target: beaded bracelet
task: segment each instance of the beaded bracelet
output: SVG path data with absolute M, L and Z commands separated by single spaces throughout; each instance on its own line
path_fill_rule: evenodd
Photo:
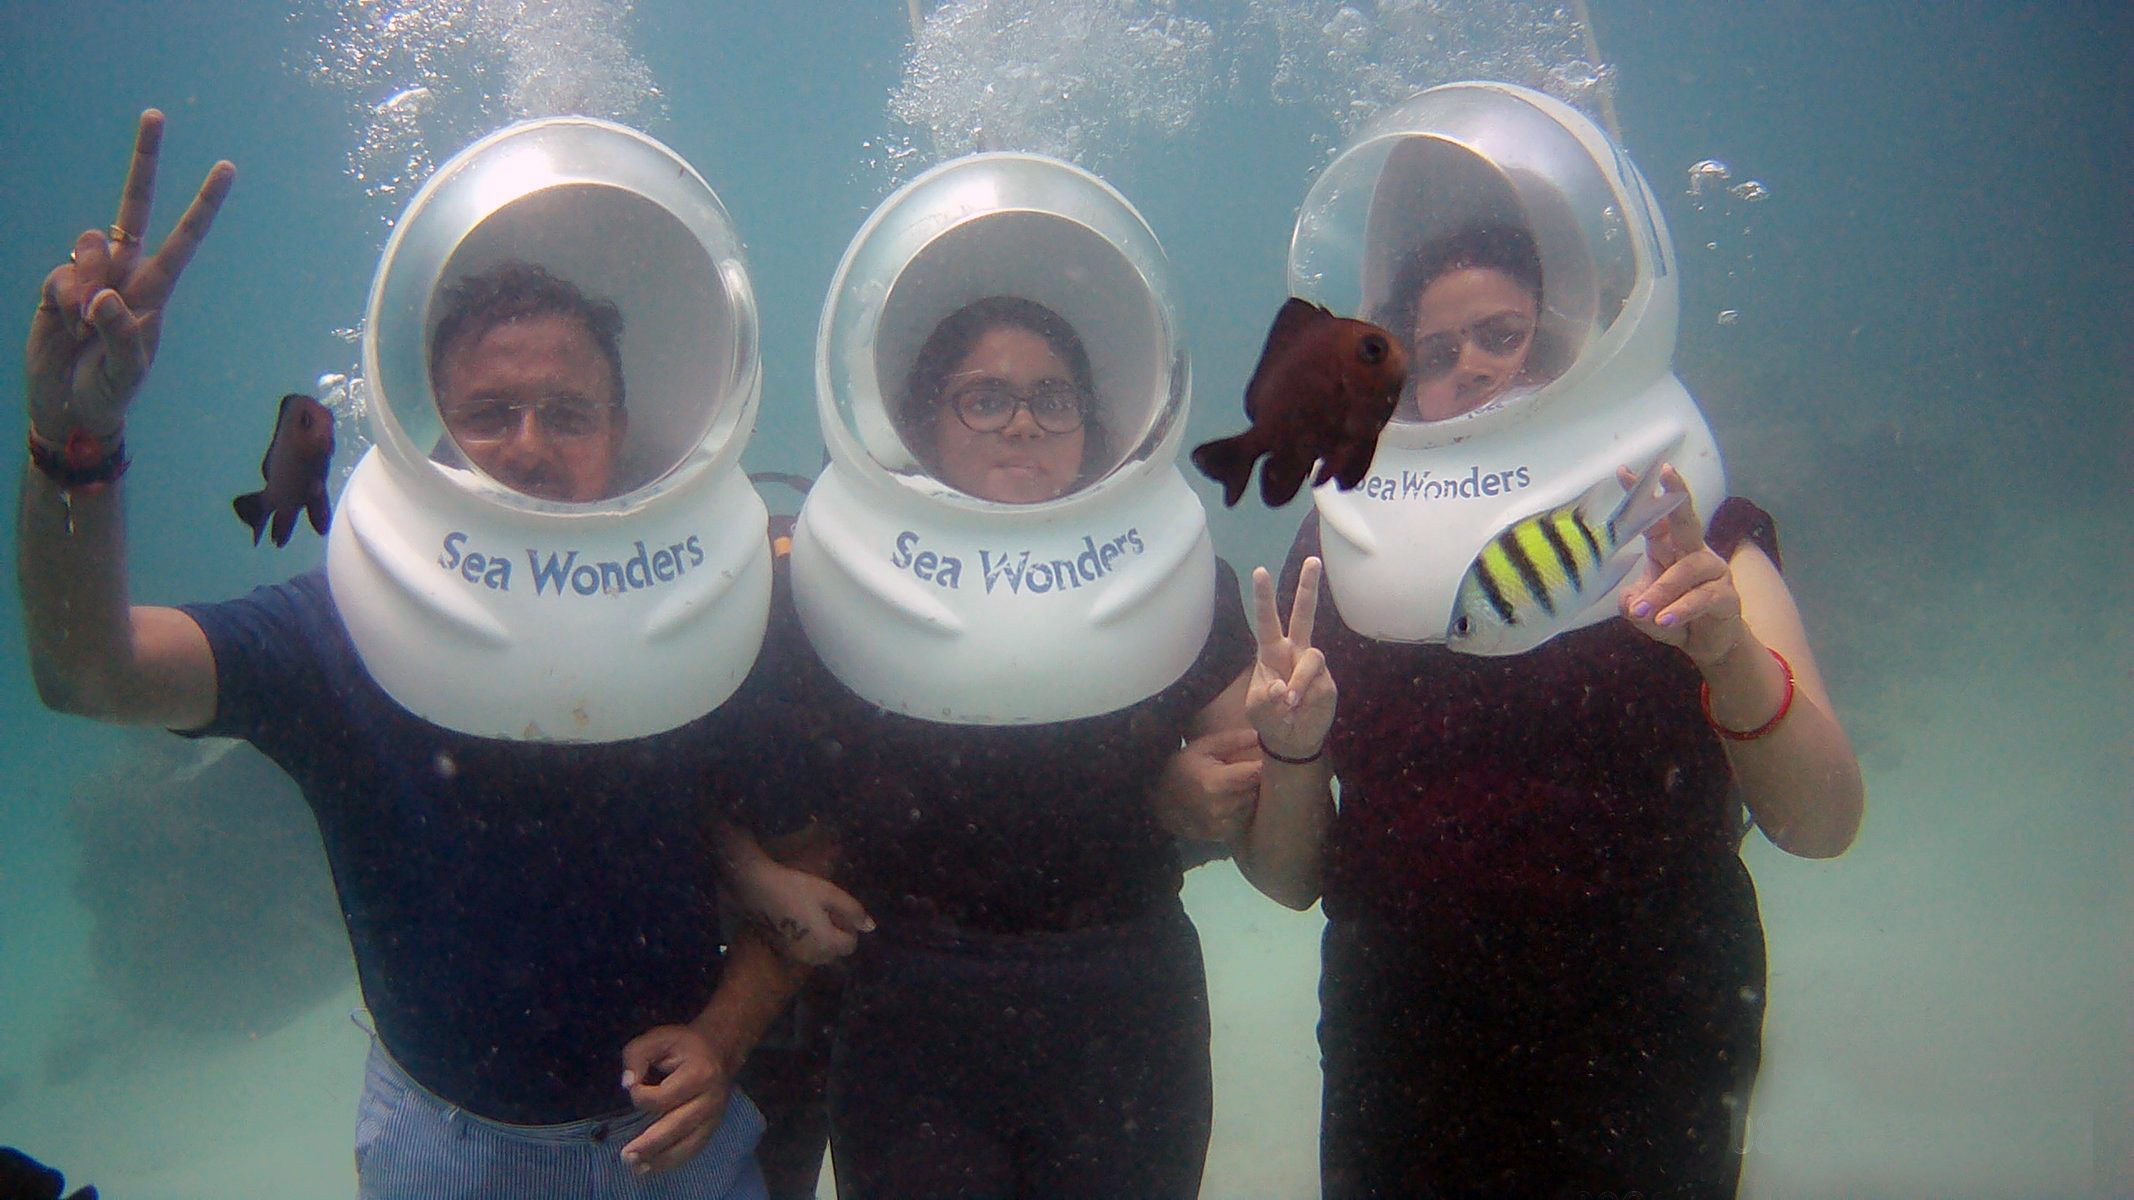
M 1765 647 L 1782 668 L 1785 682 L 1784 693 L 1777 710 L 1771 718 L 1756 728 L 1744 731 L 1731 729 L 1720 725 L 1713 719 L 1711 708 L 1711 693 L 1708 681 L 1700 685 L 1700 701 L 1705 718 L 1712 729 L 1724 738 L 1736 741 L 1750 741 L 1759 739 L 1773 731 L 1788 713 L 1796 693 L 1795 676 L 1790 664 L 1776 648 Z
M 1319 760 L 1324 755 L 1324 744 L 1307 756 L 1295 757 L 1284 755 L 1273 750 L 1268 746 L 1263 737 L 1258 738 L 1259 748 L 1266 757 L 1275 761 L 1290 765 L 1308 765 Z

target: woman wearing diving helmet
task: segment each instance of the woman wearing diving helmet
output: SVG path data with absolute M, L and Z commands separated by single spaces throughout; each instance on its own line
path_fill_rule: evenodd
M 791 551 L 795 604 L 825 668 L 819 681 L 843 731 L 841 764 L 820 813 L 839 838 L 843 882 L 877 922 L 852 959 L 831 1065 L 828 1102 L 840 1195 L 1197 1195 L 1212 1111 L 1206 985 L 1197 936 L 1178 899 L 1183 871 L 1153 799 L 1158 787 L 1217 789 L 1205 776 L 1170 769 L 1183 741 L 1241 725 L 1276 747 L 1318 743 L 1332 714 L 1333 693 L 1306 641 L 1264 616 L 1257 660 L 1233 574 L 1213 556 L 1202 510 L 1173 464 L 1190 386 L 1159 246 L 1130 204 L 1095 178 L 1056 159 L 989 153 L 951 162 L 917 179 L 878 208 L 846 254 L 822 325 L 817 372 L 830 465 L 805 502 Z M 1328 775 L 1315 765 L 1261 769 L 1255 744 L 1221 786 L 1251 788 L 1270 828 L 1325 812 Z M 1272 610 L 1273 582 L 1260 572 L 1257 599 Z
M 1316 629 L 1344 703 L 1324 748 L 1342 791 L 1323 838 L 1287 859 L 1324 865 L 1270 895 L 1324 900 L 1322 1171 L 1327 1197 L 1640 1191 L 1650 1195 L 1732 1195 L 1760 1044 L 1765 962 L 1754 889 L 1737 852 L 1749 824 L 1795 855 L 1833 857 L 1849 845 L 1860 819 L 1863 786 L 1779 569 L 1771 518 L 1727 491 L 1710 430 L 1671 370 L 1677 303 L 1671 248 L 1644 181 L 1592 123 L 1561 103 L 1506 84 L 1456 84 L 1422 93 L 1369 125 L 1325 171 L 1302 209 L 1290 258 L 1293 286 L 1338 311 L 1363 311 L 1408 341 L 1411 387 L 1359 489 L 1318 488 L 1284 580 L 1293 587 L 1308 556 L 1325 554 Z

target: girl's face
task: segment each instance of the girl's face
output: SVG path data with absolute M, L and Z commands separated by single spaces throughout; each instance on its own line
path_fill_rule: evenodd
M 974 497 L 1001 503 L 1035 503 L 1066 493 L 1080 477 L 1088 399 L 1080 393 L 1067 366 L 1042 336 L 1016 326 L 1000 326 L 985 332 L 946 378 L 933 423 L 936 473 L 944 482 Z M 1005 423 L 983 432 L 1000 420 L 1005 410 Z M 1071 430 L 1053 432 L 1071 423 Z
M 1439 275 L 1419 294 L 1409 367 L 1420 414 L 1423 420 L 1442 420 L 1476 410 L 1525 377 L 1525 367 L 1538 315 L 1536 298 L 1509 275 L 1489 267 L 1461 267 Z

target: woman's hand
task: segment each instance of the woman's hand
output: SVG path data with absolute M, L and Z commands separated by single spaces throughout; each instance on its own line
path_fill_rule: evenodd
M 69 260 L 45 277 L 25 352 L 29 413 L 36 434 L 58 443 L 77 432 L 104 439 L 116 434 L 156 352 L 165 305 L 189 261 L 207 234 L 234 179 L 235 167 L 226 161 L 214 164 L 185 215 L 156 254 L 147 255 L 142 240 L 150 219 L 164 115 L 153 109 L 143 112 L 116 222 L 109 230 L 87 230 L 78 237 Z
M 1681 648 L 1702 669 L 1717 663 L 1739 646 L 1748 634 L 1730 565 L 1706 544 L 1701 520 L 1687 495 L 1688 487 L 1672 465 L 1663 465 L 1658 476 L 1663 493 L 1684 493 L 1684 501 L 1645 534 L 1646 554 L 1642 574 L 1621 596 L 1622 614 L 1640 631 L 1657 641 Z M 1635 476 L 1625 468 L 1618 473 L 1626 488 L 1635 485 Z
M 827 879 L 761 855 L 730 866 L 727 882 L 743 913 L 759 928 L 768 942 L 791 960 L 813 966 L 823 966 L 856 950 L 858 934 L 874 930 L 874 922 L 855 898 Z
M 1168 760 L 1155 796 L 1158 821 L 1171 835 L 1198 841 L 1234 843 L 1251 822 L 1256 806 L 1263 760 L 1252 728 L 1231 727 L 1192 737 Z
M 1278 615 L 1271 576 L 1264 567 L 1254 569 L 1254 584 L 1258 654 L 1246 701 L 1247 715 L 1264 749 L 1284 758 L 1311 759 L 1320 753 L 1333 720 L 1337 694 L 1334 681 L 1327 672 L 1323 653 L 1310 644 L 1318 603 L 1322 563 L 1316 556 L 1305 559 L 1286 628 Z

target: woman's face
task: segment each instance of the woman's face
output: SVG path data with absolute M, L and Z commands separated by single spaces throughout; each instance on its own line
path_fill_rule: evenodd
M 1048 432 L 1036 420 L 1032 407 L 1075 387 L 1069 368 L 1041 335 L 1015 326 L 1001 326 L 985 332 L 945 379 L 933 424 L 937 477 L 959 490 L 982 499 L 1004 503 L 1031 503 L 1052 499 L 1068 491 L 1080 474 L 1085 437 L 1082 425 L 1063 433 Z M 996 403 L 1004 393 L 1012 395 L 1013 408 L 1006 425 L 993 432 L 974 431 L 958 413 L 958 400 L 986 394 Z
M 1410 365 L 1417 404 L 1423 420 L 1442 420 L 1474 411 L 1523 378 L 1538 314 L 1536 300 L 1526 288 L 1505 273 L 1488 267 L 1462 267 L 1443 273 L 1426 286 L 1418 299 Z

